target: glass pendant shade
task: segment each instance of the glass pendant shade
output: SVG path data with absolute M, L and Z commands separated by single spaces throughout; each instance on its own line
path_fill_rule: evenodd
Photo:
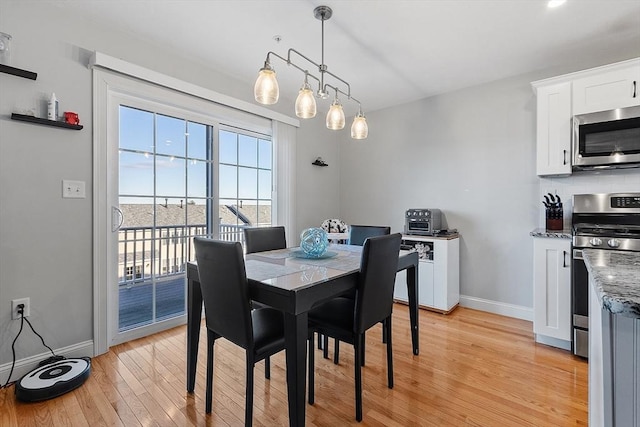
M 254 87 L 254 95 L 257 102 L 264 105 L 271 105 L 277 103 L 279 96 L 279 89 L 275 71 L 271 67 L 265 66 L 265 68 L 260 69 L 259 74 Z
M 366 139 L 368 135 L 368 127 L 365 116 L 359 113 L 354 119 L 351 128 L 351 138 L 356 139 Z
M 304 119 L 308 118 L 312 118 L 316 116 L 317 109 L 314 94 L 309 85 L 305 80 L 305 83 L 300 90 L 297 98 L 295 104 L 295 110 L 296 116 Z
M 333 130 L 340 130 L 344 128 L 345 124 L 345 117 L 343 109 L 340 103 L 336 97 L 327 114 L 326 121 L 326 128 Z

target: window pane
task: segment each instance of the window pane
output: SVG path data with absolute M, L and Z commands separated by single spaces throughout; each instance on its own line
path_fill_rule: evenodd
M 121 150 L 119 154 L 119 194 L 124 195 L 134 195 L 153 196 L 154 187 L 153 189 L 154 172 L 153 155 L 137 153 L 133 153 Z
M 207 193 L 207 163 L 203 160 L 187 160 L 187 197 L 206 197 Z
M 224 165 L 220 165 L 219 170 L 219 193 L 221 198 L 231 198 L 235 200 L 238 196 L 237 183 L 237 167 L 233 166 Z
M 262 225 L 269 226 L 271 225 L 272 216 L 271 201 L 262 201 L 262 200 L 258 202 L 258 223 Z
M 156 156 L 156 195 L 160 197 L 166 197 L 171 196 L 180 197 L 184 197 L 186 187 L 185 172 L 185 159 L 163 156 Z
M 244 135 L 239 135 L 239 153 L 238 164 L 244 166 L 257 167 L 257 138 L 251 137 Z
M 260 199 L 271 199 L 271 194 L 272 184 L 271 180 L 272 178 L 272 174 L 270 170 L 258 170 L 258 175 L 259 179 L 258 186 L 258 194 Z
M 185 157 L 186 122 L 183 120 L 158 114 L 156 117 L 157 134 L 156 139 L 156 152 L 159 153 L 172 155 L 176 156 Z
M 219 131 L 219 163 L 237 164 L 237 134 L 226 131 Z
M 238 197 L 241 199 L 257 199 L 257 169 L 247 168 L 239 168 L 238 179 Z
M 153 113 L 124 106 L 120 106 L 119 111 L 120 128 L 119 137 L 119 146 L 122 148 L 153 153 L 154 147 L 154 117 Z
M 260 168 L 268 169 L 272 169 L 272 145 L 271 141 L 267 140 L 260 139 L 258 141 L 259 155 L 258 159 Z
M 239 219 L 241 224 L 245 224 L 244 220 L 249 222 L 245 225 L 254 226 L 258 225 L 257 212 L 257 200 L 242 200 L 239 210 L 242 215 L 241 215 Z
M 187 125 L 187 129 L 188 133 L 187 138 L 188 158 L 207 159 L 207 150 L 208 146 L 207 135 L 207 126 L 198 123 L 188 122 Z

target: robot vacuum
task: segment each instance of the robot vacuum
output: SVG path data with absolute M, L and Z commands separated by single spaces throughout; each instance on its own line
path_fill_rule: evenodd
M 76 358 L 64 359 L 43 365 L 28 373 L 19 380 L 15 386 L 15 392 L 17 399 L 26 402 L 33 402 L 45 400 L 57 397 L 75 389 L 84 383 L 89 376 L 91 369 L 91 365 L 90 358 L 86 357 L 84 358 Z

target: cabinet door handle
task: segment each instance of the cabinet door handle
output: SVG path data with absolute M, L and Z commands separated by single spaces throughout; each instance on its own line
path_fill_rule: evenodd
M 567 251 L 563 251 L 563 268 L 567 268 L 568 266 L 566 262 Z
M 636 98 L 636 93 L 637 81 L 633 81 L 633 92 L 632 97 L 635 98 Z
M 567 150 L 563 150 L 563 165 L 566 165 L 567 163 L 566 158 Z

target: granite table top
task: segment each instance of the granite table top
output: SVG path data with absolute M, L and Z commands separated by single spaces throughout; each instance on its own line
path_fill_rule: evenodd
M 616 251 L 606 251 L 594 249 L 583 249 L 583 256 L 590 279 L 594 286 L 602 307 L 614 314 L 640 319 L 640 253 L 636 252 Z

